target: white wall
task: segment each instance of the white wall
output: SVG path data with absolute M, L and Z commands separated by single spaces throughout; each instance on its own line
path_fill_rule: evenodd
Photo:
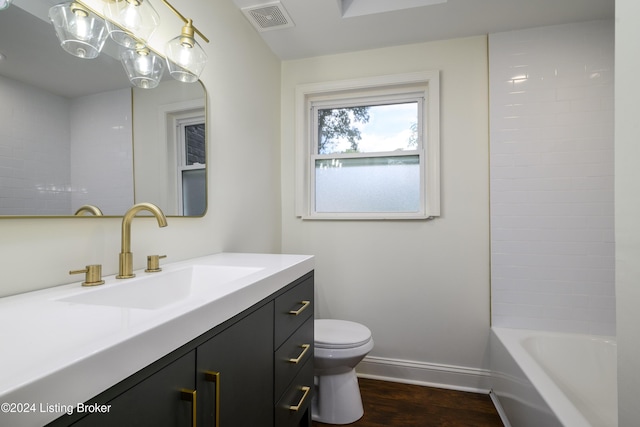
M 489 38 L 491 151 L 491 250 L 492 324 L 496 326 L 611 335 L 615 335 L 614 235 L 614 102 L 614 21 L 595 21 L 492 34 Z
M 637 77 L 637 71 L 640 67 L 639 49 L 640 45 L 640 3 L 636 0 L 616 0 L 616 76 L 615 107 L 616 111 L 615 126 L 615 158 L 616 180 L 615 186 L 616 258 L 617 327 L 618 349 L 618 385 L 619 427 L 637 426 L 640 415 L 640 407 L 637 402 L 640 391 L 640 222 L 640 178 L 638 163 L 640 156 L 640 145 L 638 139 L 640 132 L 640 108 L 638 102 L 640 98 L 640 88 Z
M 139 218 L 134 221 L 132 231 L 132 249 L 135 269 L 144 267 L 146 255 L 154 253 L 167 253 L 169 262 L 226 250 L 253 252 L 280 252 L 279 150 L 279 132 L 280 62 L 264 44 L 255 31 L 231 1 L 173 0 L 173 4 L 185 15 L 194 18 L 194 22 L 211 40 L 211 44 L 202 44 L 209 57 L 209 62 L 201 78 L 208 91 L 208 116 L 210 156 L 209 193 L 209 210 L 205 218 L 169 218 L 169 227 L 160 229 L 153 218 Z M 77 276 L 69 276 L 68 271 L 93 263 L 102 263 L 104 275 L 117 273 L 121 220 L 114 218 L 72 218 L 68 219 L 0 219 L 0 263 L 3 273 L 0 283 L 0 295 L 7 295 L 79 280 Z M 163 21 L 157 37 L 165 40 L 177 36 L 181 25 L 177 17 L 165 7 L 158 10 Z M 94 0 L 96 9 L 101 8 L 102 0 Z
M 282 229 L 284 252 L 307 253 L 316 255 L 316 276 L 317 316 L 321 318 L 338 318 L 362 322 L 372 330 L 375 346 L 369 357 L 360 367 L 366 373 L 427 382 L 440 382 L 455 386 L 477 387 L 487 365 L 485 354 L 489 330 L 488 117 L 487 45 L 485 36 L 381 49 L 284 62 L 282 66 Z M 301 84 L 417 71 L 441 70 L 441 168 L 442 216 L 433 220 L 401 221 L 303 221 L 295 216 L 294 205 L 294 93 L 296 85 Z M 453 365 L 466 373 L 460 378 L 451 372 Z

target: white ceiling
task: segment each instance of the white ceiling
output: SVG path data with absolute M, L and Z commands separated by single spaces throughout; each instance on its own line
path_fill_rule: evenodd
M 456 38 L 527 28 L 601 19 L 613 19 L 615 0 L 449 0 L 442 4 L 432 0 L 280 0 L 295 25 L 293 27 L 259 32 L 262 37 L 276 55 L 284 60 L 428 41 Z M 343 9 L 350 7 L 363 9 L 377 8 L 383 12 L 343 17 Z M 273 3 L 275 0 L 232 0 L 239 9 Z
M 280 0 L 294 23 L 293 27 L 260 32 L 261 36 L 277 56 L 284 60 L 419 42 L 455 38 L 531 27 L 614 17 L 614 0 L 446 0 L 349 0 Z M 128 82 L 117 57 L 117 51 L 90 61 L 78 59 L 61 51 L 47 18 L 48 8 L 65 0 L 15 0 L 15 5 L 0 14 L 0 53 L 7 55 L 7 60 L 0 60 L 0 75 L 23 81 L 62 95 L 72 97 L 127 86 Z M 275 0 L 223 0 L 233 1 L 238 8 L 269 4 Z M 42 36 L 44 43 L 35 43 L 35 36 Z M 26 10 L 40 19 L 30 15 L 19 8 Z M 349 17 L 343 17 L 343 9 Z M 35 60 L 45 60 L 43 64 Z

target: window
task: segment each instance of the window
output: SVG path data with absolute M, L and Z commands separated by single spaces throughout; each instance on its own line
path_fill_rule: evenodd
M 199 216 L 204 214 L 206 209 L 206 177 L 205 128 L 204 117 L 191 117 L 177 120 L 178 138 L 178 148 L 179 152 L 178 159 L 178 195 L 180 212 L 186 216 Z
M 300 86 L 297 91 L 297 136 L 298 140 L 297 191 L 297 214 L 306 219 L 423 219 L 439 215 L 439 155 L 438 72 L 405 75 Z

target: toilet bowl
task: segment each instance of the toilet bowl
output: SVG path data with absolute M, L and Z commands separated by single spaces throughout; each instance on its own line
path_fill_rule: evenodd
M 350 424 L 361 418 L 364 413 L 355 367 L 372 349 L 374 344 L 369 329 L 363 325 L 349 321 L 330 319 L 316 319 L 314 323 L 314 371 L 316 391 L 312 405 L 312 420 L 328 424 Z

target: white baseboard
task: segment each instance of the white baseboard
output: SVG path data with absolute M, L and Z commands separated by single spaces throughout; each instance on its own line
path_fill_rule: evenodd
M 483 369 L 419 362 L 367 356 L 363 361 L 358 364 L 356 371 L 359 377 L 375 379 L 434 387 L 454 390 L 488 394 L 491 388 L 490 381 L 490 371 Z

